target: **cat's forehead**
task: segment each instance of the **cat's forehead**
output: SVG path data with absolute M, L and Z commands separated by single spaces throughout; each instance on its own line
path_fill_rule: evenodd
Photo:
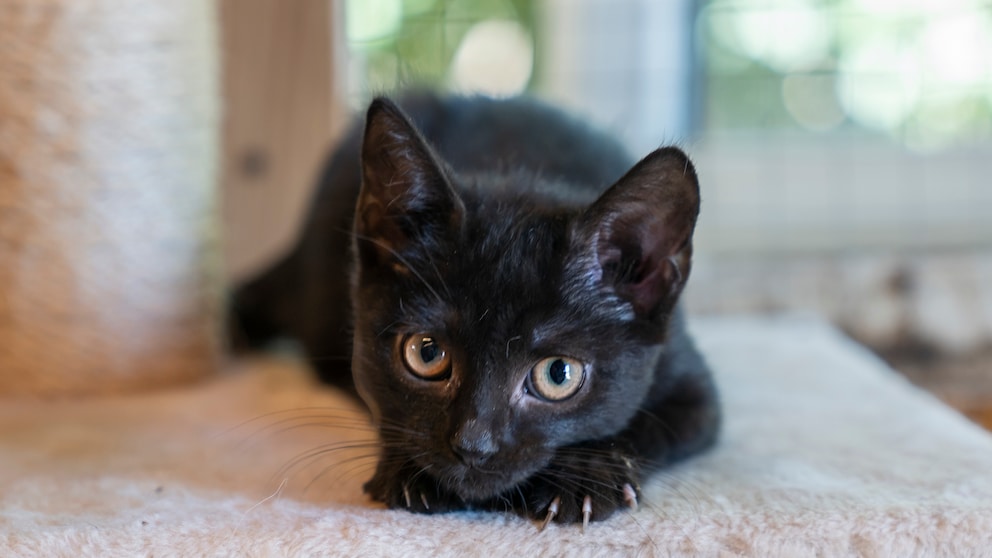
M 425 248 L 432 252 L 417 258 L 429 269 L 417 270 L 420 277 L 435 284 L 419 293 L 422 300 L 421 310 L 434 316 L 432 322 L 443 316 L 445 322 L 457 321 L 464 325 L 476 321 L 485 322 L 491 327 L 505 326 L 524 315 L 532 316 L 560 302 L 563 265 L 567 258 L 571 214 L 562 210 L 548 210 L 516 203 L 467 205 L 460 232 L 443 242 Z
M 457 260 L 463 264 L 457 271 L 460 275 L 473 276 L 479 283 L 492 283 L 496 286 L 515 286 L 542 279 L 549 280 L 557 276 L 568 248 L 568 229 L 570 218 L 569 212 L 525 205 L 525 200 L 516 202 L 483 206 L 467 211 L 462 235 L 457 242 L 459 251 L 465 256 Z

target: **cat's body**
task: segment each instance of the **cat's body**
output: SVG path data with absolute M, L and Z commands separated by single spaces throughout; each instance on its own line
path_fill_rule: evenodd
M 710 446 L 720 423 L 716 395 L 706 366 L 688 337 L 676 302 L 690 270 L 692 233 L 700 200 L 694 172 L 686 156 L 674 148 L 660 149 L 635 165 L 615 142 L 541 105 L 525 100 L 498 101 L 417 95 L 400 102 L 409 117 L 389 101 L 377 100 L 370 107 L 365 127 L 351 130 L 331 160 L 298 243 L 288 258 L 234 294 L 235 328 L 253 345 L 278 335 L 298 339 L 323 380 L 349 387 L 351 378 L 380 430 L 383 454 L 366 492 L 391 506 L 433 512 L 464 508 L 503 509 L 564 521 L 607 518 L 620 505 L 632 505 L 644 474 Z

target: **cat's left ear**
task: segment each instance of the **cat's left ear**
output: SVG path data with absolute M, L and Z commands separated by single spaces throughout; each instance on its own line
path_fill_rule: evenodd
M 692 238 L 700 203 L 699 187 L 694 168 L 686 154 L 673 146 L 654 151 L 639 162 L 587 209 L 578 222 L 576 239 L 580 242 L 586 266 L 594 266 L 584 271 L 598 274 L 601 284 L 631 304 L 637 317 L 656 322 L 668 315 L 682 290 L 691 270 Z
M 461 201 L 450 184 L 449 171 L 412 122 L 395 103 L 385 98 L 377 98 L 371 103 L 367 116 L 361 156 L 362 184 L 356 208 L 355 221 L 359 253 L 364 264 L 375 264 L 389 261 L 411 243 L 428 243 L 459 227 L 464 209 Z

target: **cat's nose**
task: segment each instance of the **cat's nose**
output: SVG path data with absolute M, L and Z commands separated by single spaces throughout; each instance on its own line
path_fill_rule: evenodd
M 489 445 L 482 446 L 465 444 L 460 443 L 458 444 L 453 444 L 452 448 L 456 456 L 466 465 L 472 467 L 478 467 L 484 465 L 496 452 L 495 446 Z
M 481 428 L 476 422 L 472 421 L 462 426 L 452 437 L 451 446 L 454 453 L 465 465 L 475 467 L 483 465 L 497 453 L 498 446 L 492 434 L 488 429 Z

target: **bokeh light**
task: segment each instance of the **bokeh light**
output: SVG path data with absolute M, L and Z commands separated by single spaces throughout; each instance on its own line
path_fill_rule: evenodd
M 531 84 L 535 59 L 535 0 L 347 0 L 345 16 L 347 42 L 352 102 L 360 106 L 370 95 L 408 87 L 425 87 L 502 95 L 521 93 Z
M 371 43 L 379 39 L 383 39 L 395 34 L 400 27 L 403 17 L 403 2 L 399 0 L 346 0 L 346 34 L 349 41 L 353 43 Z
M 509 96 L 523 92 L 530 80 L 533 67 L 534 53 L 533 42 L 527 30 L 517 22 L 509 20 L 489 20 L 475 24 L 464 36 L 455 54 L 450 71 L 450 83 L 453 89 L 464 92 L 475 92 L 498 96 Z
M 741 51 L 753 59 L 761 61 L 777 71 L 784 73 L 804 70 L 814 67 L 827 58 L 831 40 L 830 23 L 824 13 L 815 7 L 815 0 L 753 0 L 754 8 L 737 12 L 732 18 L 733 37 Z
M 887 131 L 897 130 L 918 107 L 920 99 L 921 77 L 915 50 L 897 42 L 881 38 L 855 42 L 848 46 L 839 61 L 838 70 L 837 92 L 841 104 L 849 116 L 861 124 L 870 128 Z

